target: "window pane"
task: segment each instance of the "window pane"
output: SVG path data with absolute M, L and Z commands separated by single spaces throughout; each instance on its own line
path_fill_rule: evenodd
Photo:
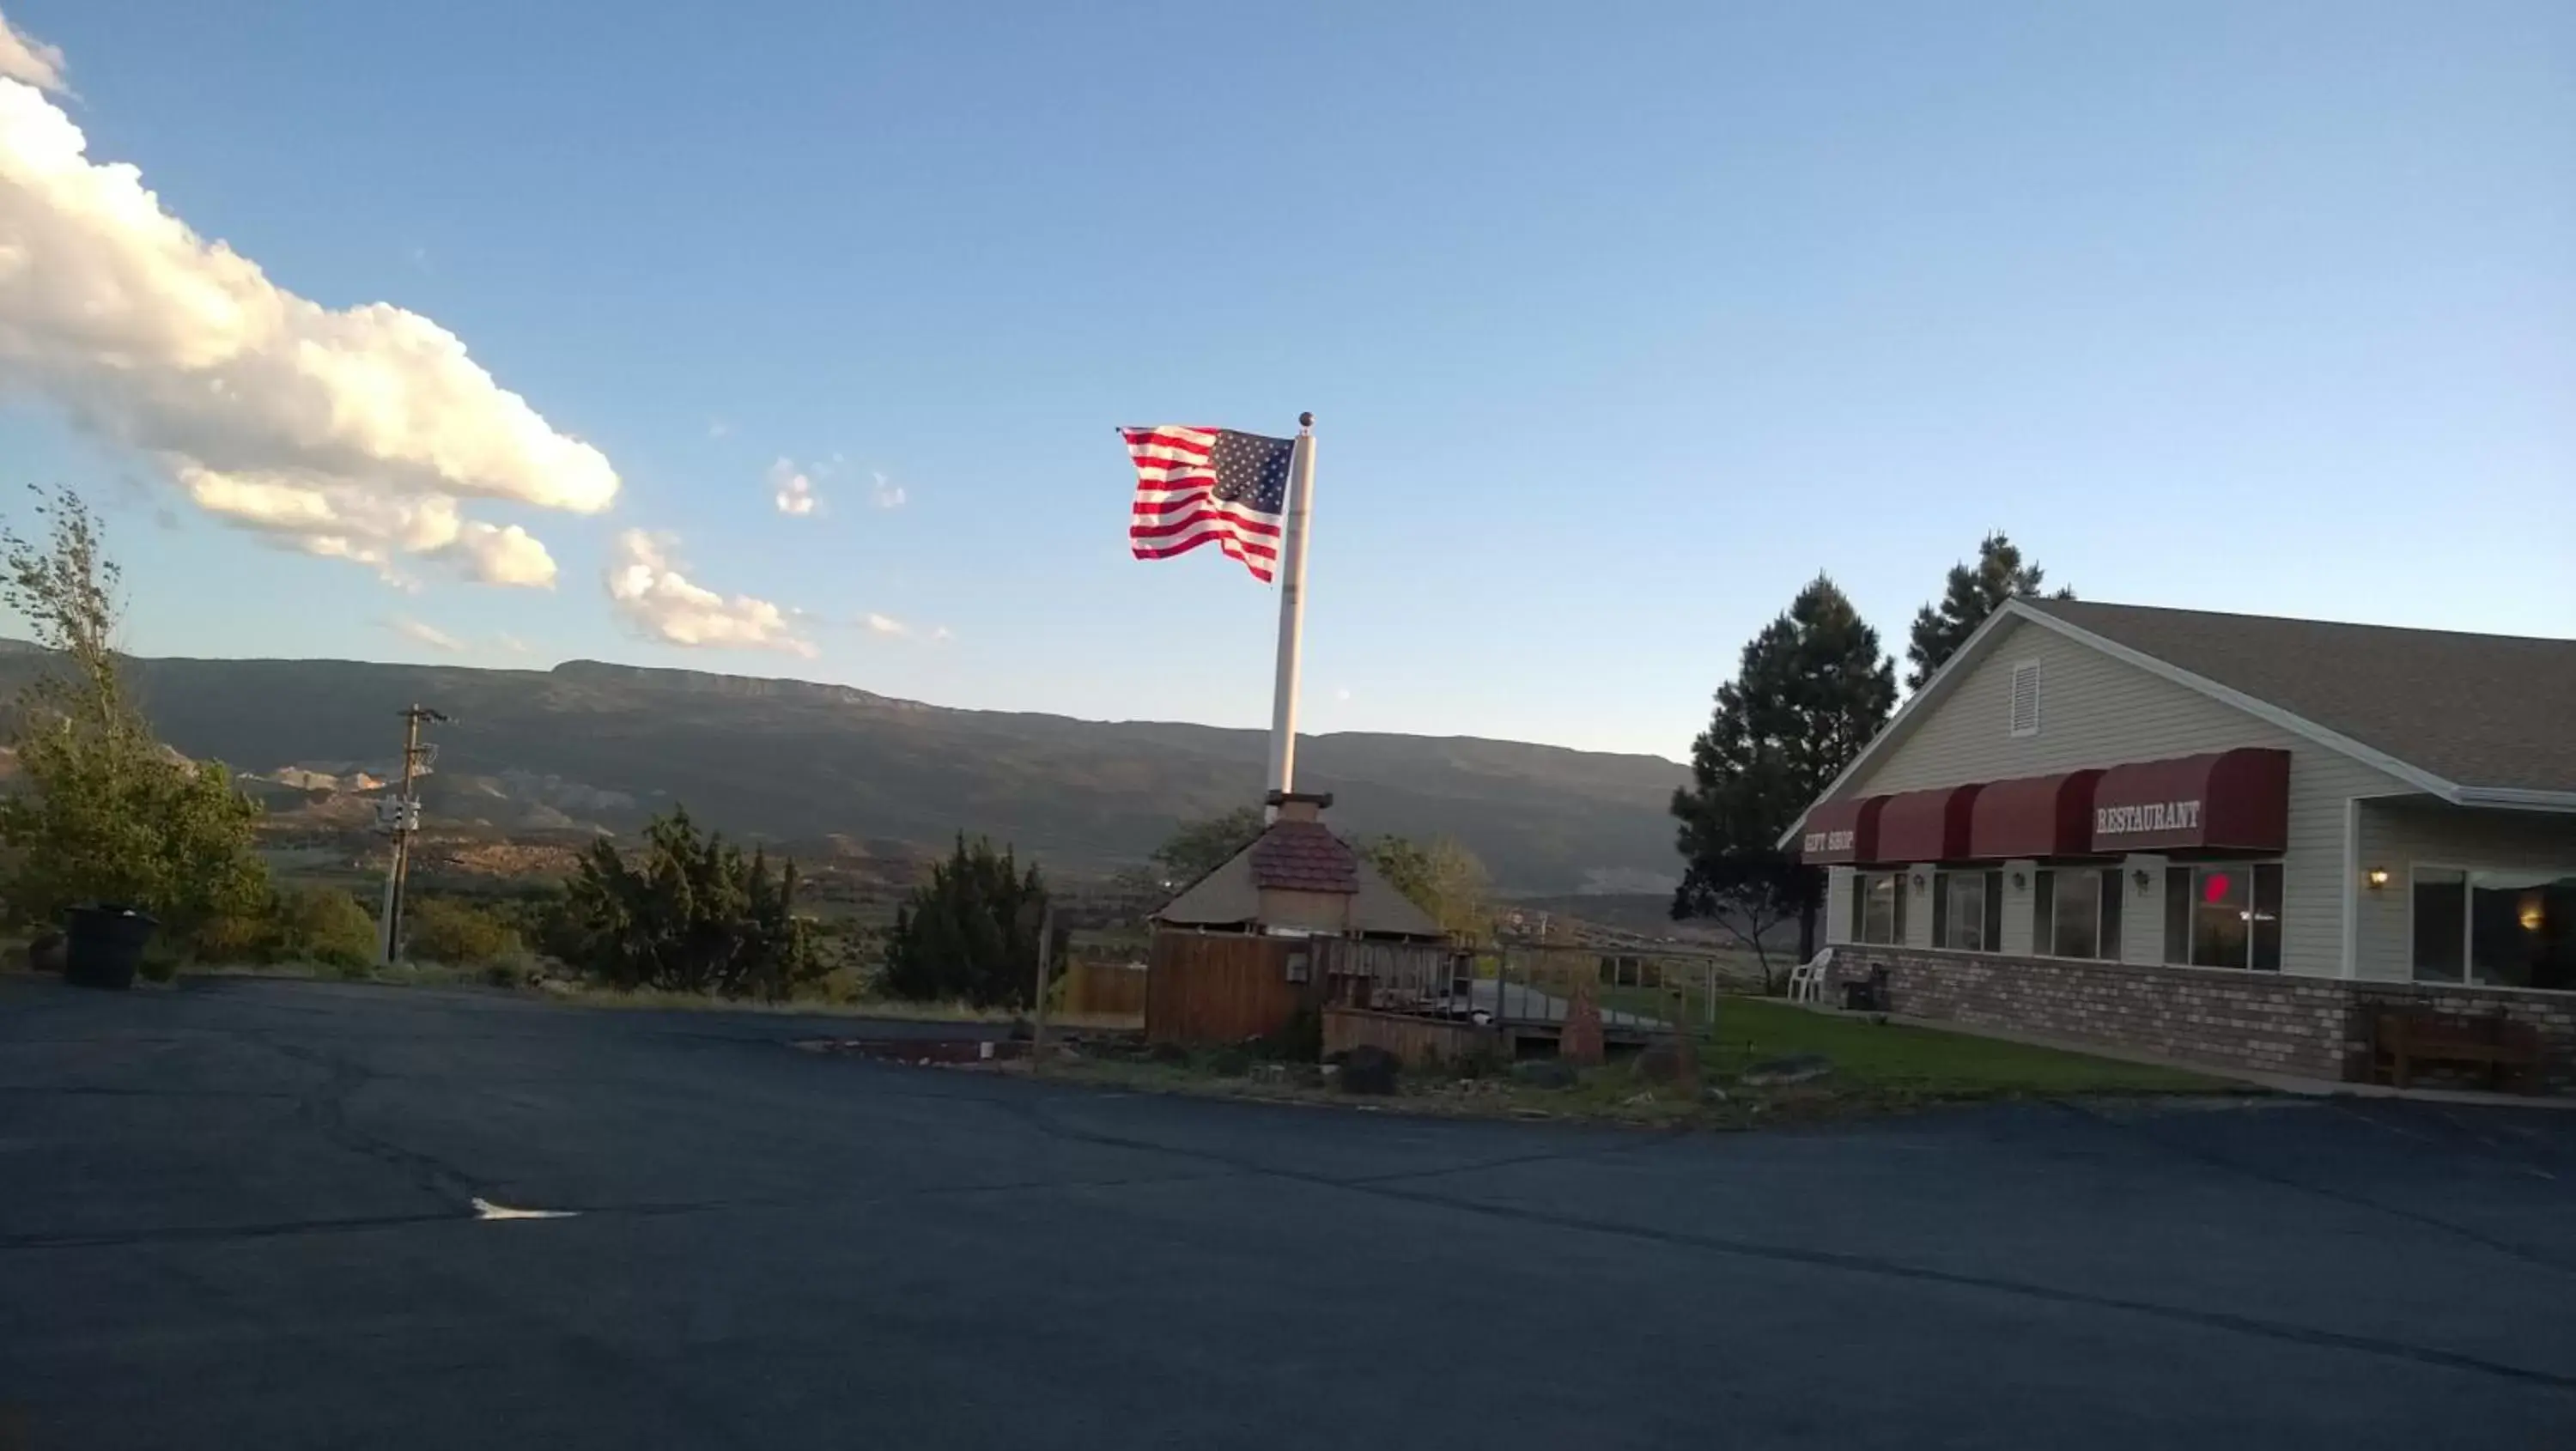
M 2087 871 L 2071 871 L 2057 874 L 2053 917 L 2055 929 L 2049 950 L 2058 956 L 2090 958 L 2098 955 L 2097 927 L 2099 874 Z
M 1905 888 L 1904 878 L 1900 875 L 1891 875 L 1889 879 L 1889 889 L 1893 906 L 1890 942 L 1900 944 L 1909 941 L 1909 894 Z
M 2165 916 L 2163 961 L 2170 964 L 2188 964 L 2190 960 L 2193 872 L 2188 866 L 2168 865 L 2165 875 Z
M 2122 910 L 2124 893 L 2124 880 L 2121 868 L 2106 868 L 2099 873 L 2099 897 L 2101 908 L 2100 957 L 2106 960 L 2117 960 L 2123 956 Z
M 2283 894 L 2283 867 L 2277 863 L 2259 863 L 2252 867 L 2253 900 L 2251 918 L 2251 967 L 2258 971 L 2277 972 L 2281 970 L 2281 945 Z
M 1936 904 L 1936 943 L 1952 950 L 1986 951 L 1987 890 L 1990 874 L 1982 872 L 1938 873 Z
M 2545 872 L 2477 872 L 2469 875 L 2469 967 L 2478 982 L 2512 986 L 2567 987 L 2570 975 L 2570 913 L 2576 913 L 2576 876 L 2558 876 Z
M 2237 864 L 2194 868 L 2192 875 L 2190 963 L 2202 966 L 2245 967 L 2248 961 L 2248 917 L 2250 892 L 2247 869 Z
M 2466 892 L 2465 873 L 2456 870 L 2418 868 L 2413 872 L 2412 899 L 2413 976 L 2418 981 L 2461 982 L 2464 969 Z
M 2035 872 L 2033 878 L 2033 920 L 2032 951 L 2044 954 L 2051 952 L 2054 939 L 2053 912 L 2055 871 L 2043 869 Z
M 2004 899 L 2003 874 L 1998 870 L 1985 873 L 1983 889 L 1982 950 L 1999 952 L 2002 933 L 2002 915 Z
M 1898 877 L 1888 874 L 1862 874 L 1857 878 L 1855 890 L 1861 916 L 1860 941 L 1870 944 L 1891 945 L 1901 941 L 1903 916 Z

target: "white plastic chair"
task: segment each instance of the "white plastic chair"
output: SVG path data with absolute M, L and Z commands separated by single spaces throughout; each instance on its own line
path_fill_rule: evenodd
M 1822 950 L 1812 961 L 1793 967 L 1788 982 L 1789 1001 L 1805 1004 L 1821 1004 L 1825 1001 L 1830 972 L 1832 953 L 1830 948 Z

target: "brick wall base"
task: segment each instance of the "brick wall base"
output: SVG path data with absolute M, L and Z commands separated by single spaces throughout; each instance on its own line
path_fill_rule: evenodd
M 2422 1008 L 2453 1015 L 2503 1014 L 2538 1028 L 2543 1044 L 2542 1087 L 2552 1094 L 2576 1094 L 2576 994 L 2348 981 L 2221 970 L 2132 965 L 1932 950 L 1841 945 L 1834 948 L 1833 989 L 1886 969 L 1890 1010 L 1910 1016 L 1999 1028 L 2149 1052 L 2181 1062 L 2318 1079 L 2359 1081 L 2369 1076 L 2371 1010 L 2380 1006 Z

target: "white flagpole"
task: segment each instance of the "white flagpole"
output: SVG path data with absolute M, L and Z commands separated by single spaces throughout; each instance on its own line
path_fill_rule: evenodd
M 1315 443 L 1312 412 L 1300 414 L 1300 430 L 1295 440 L 1280 572 L 1280 617 L 1268 781 L 1270 792 L 1283 793 L 1293 790 L 1297 699 L 1299 682 L 1306 548 L 1311 512 Z M 1267 811 L 1273 821 L 1279 812 L 1275 806 Z

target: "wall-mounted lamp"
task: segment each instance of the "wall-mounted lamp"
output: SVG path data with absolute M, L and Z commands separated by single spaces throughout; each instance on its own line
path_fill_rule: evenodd
M 2152 879 L 2150 873 L 2144 868 L 2133 871 L 2133 880 L 2136 890 L 2143 895 L 2150 889 Z
M 1919 893 L 1926 889 L 1926 877 L 1921 873 L 1917 872 L 1912 877 L 1912 885 L 1915 891 Z
M 2384 888 L 2388 883 L 2390 874 L 2385 867 L 2372 867 L 2366 874 L 2367 884 L 2374 890 Z
M 2017 892 L 2027 889 L 2027 876 L 2022 871 L 2015 871 L 2012 876 L 2012 887 Z

